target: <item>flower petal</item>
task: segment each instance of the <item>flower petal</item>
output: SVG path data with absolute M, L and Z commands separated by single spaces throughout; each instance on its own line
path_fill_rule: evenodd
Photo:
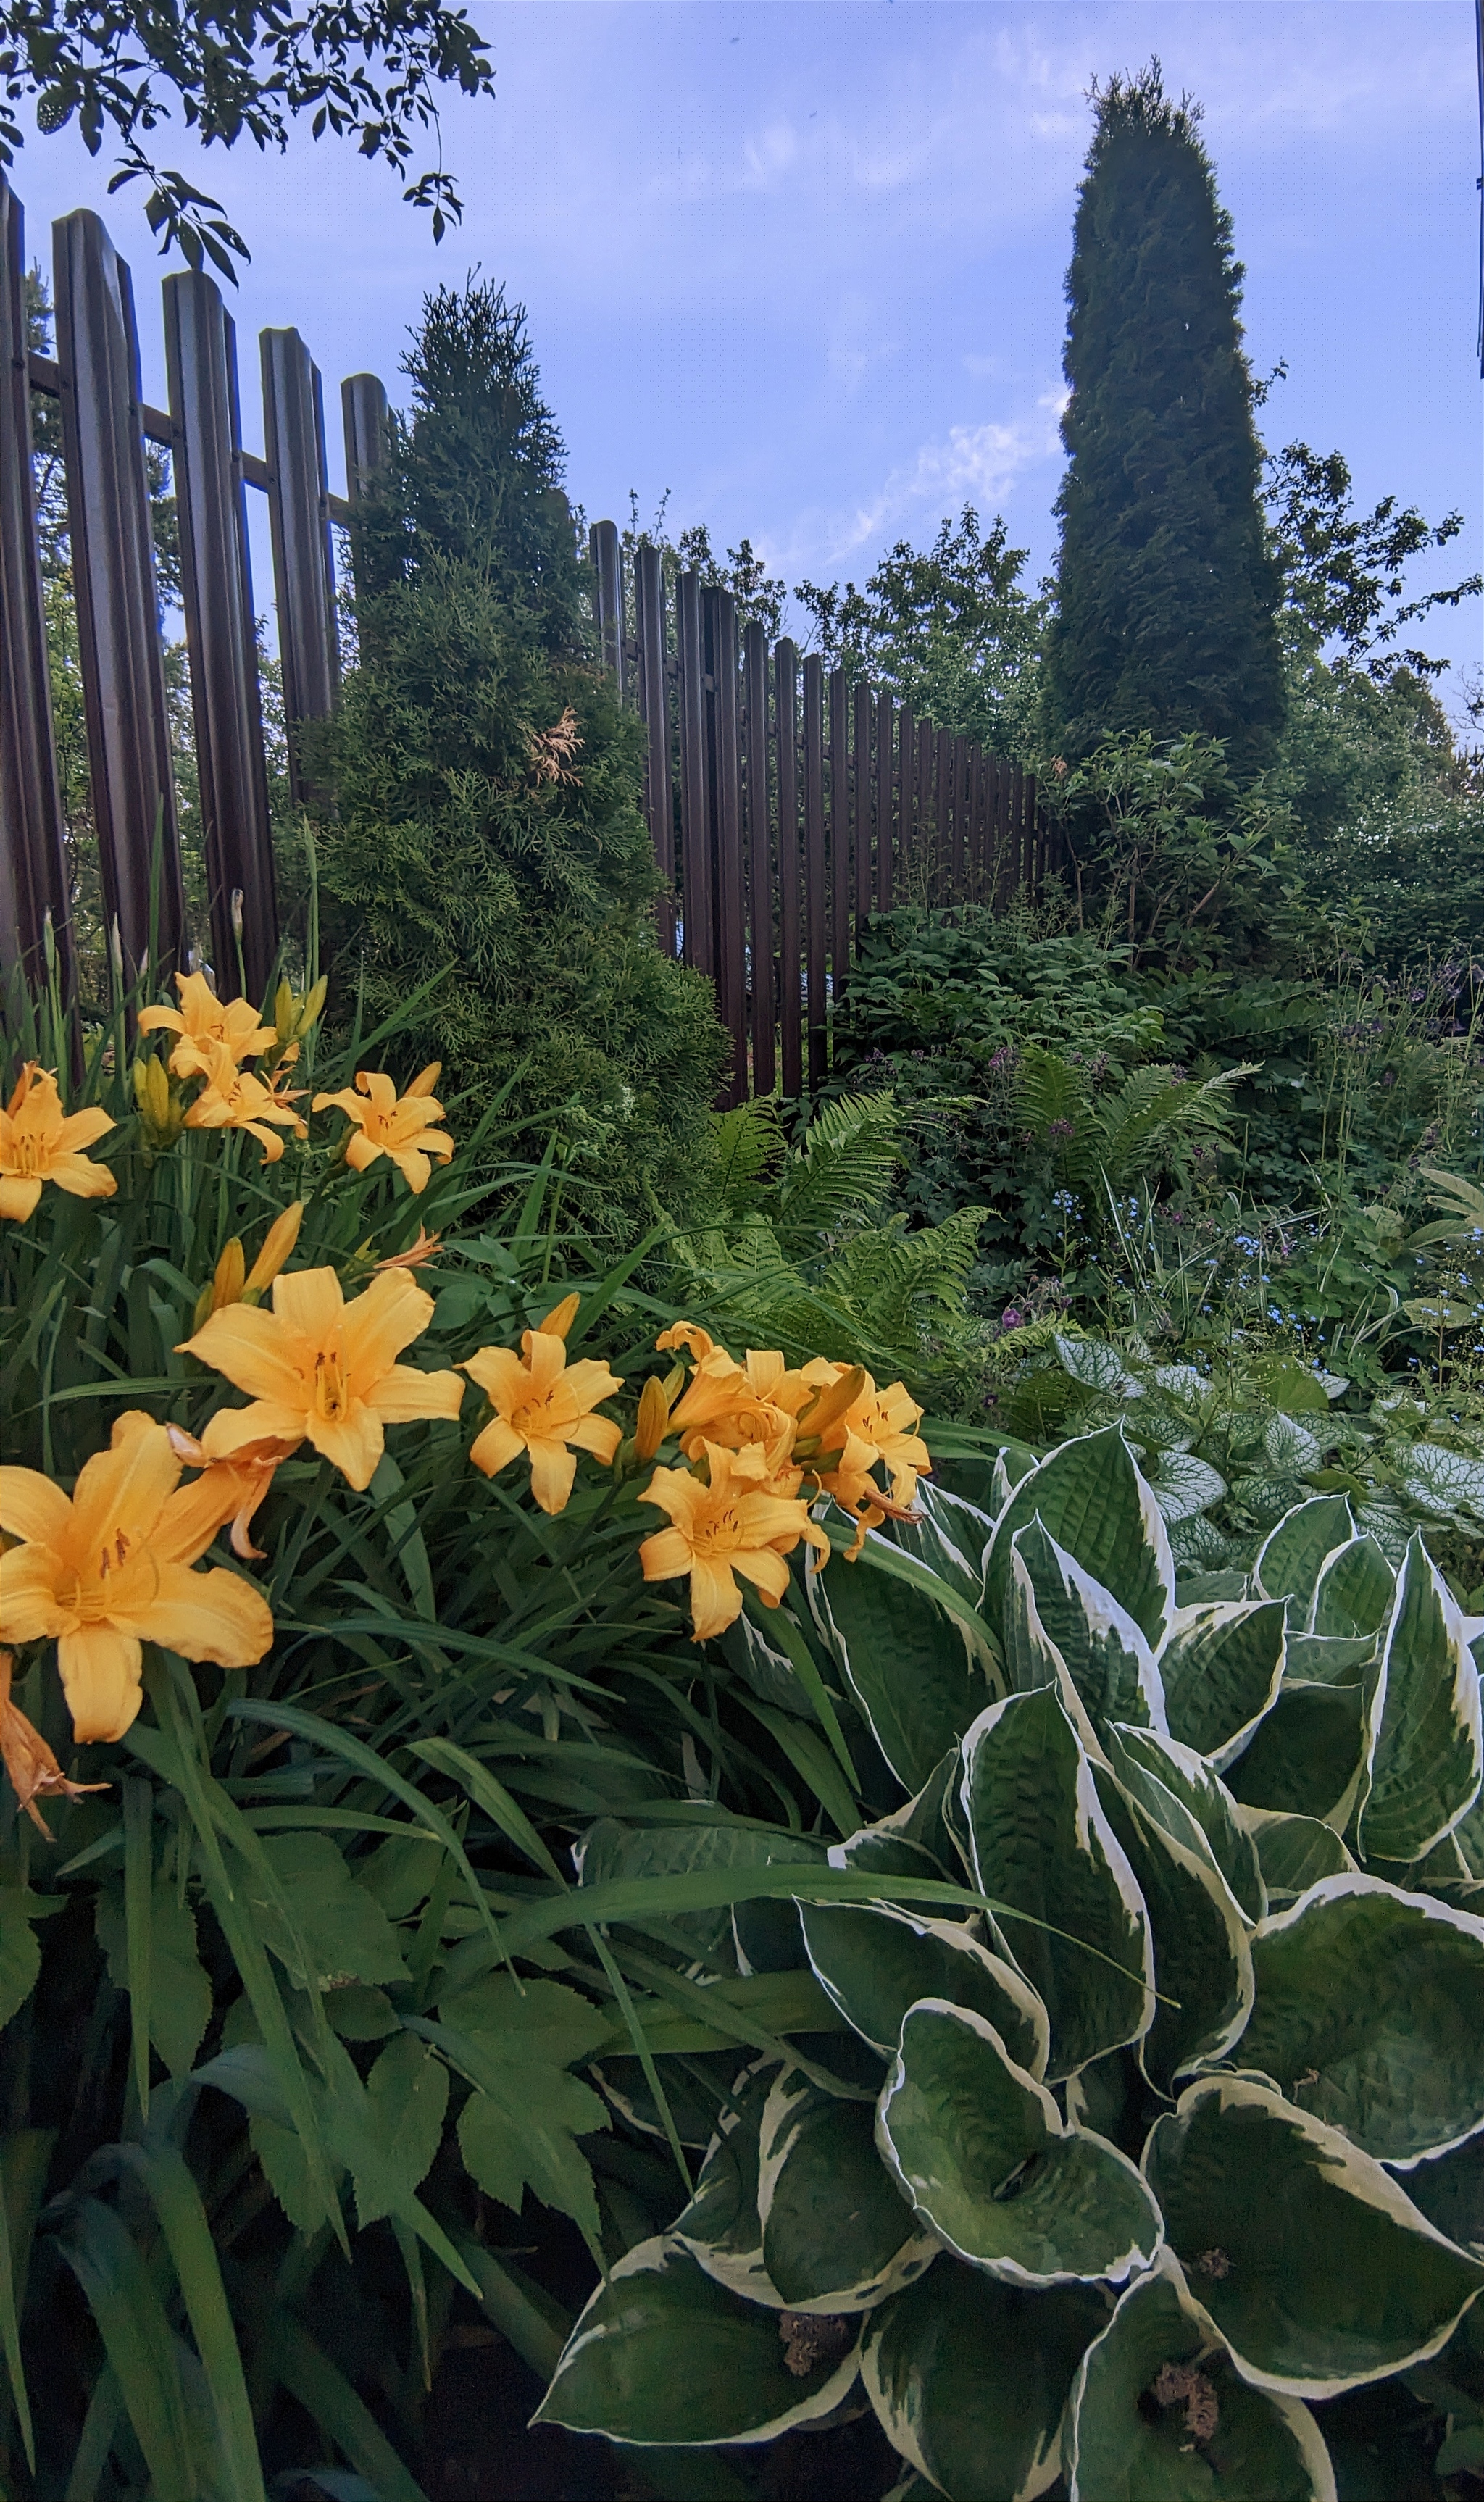
M 64 1154 L 71 1155 L 87 1147 L 116 1126 L 112 1118 L 99 1106 L 89 1106 L 66 1117 L 61 1123 L 57 1138 L 57 1147 Z
M 34 1175 L 22 1177 L 7 1175 L 0 1177 L 0 1218 L 20 1222 L 26 1221 L 34 1211 L 41 1196 L 42 1182 Z
M 572 1395 L 580 1408 L 591 1407 L 602 1400 L 617 1395 L 624 1385 L 605 1364 L 588 1359 L 580 1359 L 568 1366 L 562 1384 L 563 1391 Z
M 166 1500 L 179 1483 L 182 1464 L 171 1447 L 167 1431 L 140 1411 L 127 1411 L 114 1420 L 110 1449 L 90 1457 L 79 1473 L 74 1492 L 70 1538 L 72 1553 L 87 1558 L 124 1530 L 132 1544 L 151 1534 Z
M 339 1278 L 333 1268 L 321 1267 L 278 1275 L 273 1284 L 273 1315 L 286 1329 L 316 1347 L 322 1347 L 345 1320 L 345 1302 Z M 239 1383 L 247 1389 L 253 1385 Z M 257 1395 L 273 1395 L 266 1391 Z
M 141 1707 L 142 1644 L 138 1639 L 103 1622 L 62 1635 L 57 1643 L 57 1664 L 78 1742 L 115 1741 L 122 1738 Z
M 174 1562 L 160 1561 L 156 1593 L 146 1608 L 131 1613 L 132 1623 L 148 1638 L 192 1661 L 205 1661 L 228 1668 L 254 1666 L 272 1645 L 273 1617 L 263 1594 L 246 1580 L 220 1567 L 199 1573 Z
M 112 1170 L 91 1161 L 83 1154 L 65 1153 L 54 1156 L 49 1167 L 48 1178 L 68 1195 L 85 1199 L 113 1197 L 117 1191 L 117 1178 Z
M 311 1398 L 310 1389 L 291 1355 L 281 1313 L 238 1303 L 213 1313 L 183 1347 L 250 1396 L 301 1413 Z M 274 1283 L 275 1298 L 286 1281 L 282 1275 Z
M 691 1551 L 690 1543 L 679 1529 L 671 1527 L 655 1533 L 640 1543 L 638 1553 L 645 1580 L 657 1580 L 684 1575 L 691 1571 Z
M 220 1408 L 207 1423 L 200 1441 L 207 1461 L 231 1459 L 247 1446 L 265 1440 L 280 1440 L 292 1444 L 302 1439 L 308 1428 L 305 1403 L 294 1405 L 263 1399 L 245 1408 Z
M 576 1473 L 576 1455 L 558 1442 L 543 1438 L 529 1443 L 532 1493 L 539 1507 L 548 1514 L 555 1516 L 563 1510 L 571 1495 Z
M 469 1453 L 470 1461 L 487 1475 L 494 1475 L 525 1448 L 523 1439 L 503 1417 L 497 1416 L 476 1437 Z
M 400 1171 L 415 1195 L 422 1195 L 432 1172 L 429 1158 L 418 1148 L 393 1146 L 387 1149 L 390 1160 Z
M 591 1414 L 576 1418 L 565 1428 L 564 1438 L 571 1444 L 592 1454 L 606 1465 L 611 1463 L 622 1438 L 622 1427 L 615 1421 Z
M 356 1172 L 364 1170 L 386 1152 L 382 1143 L 369 1138 L 362 1130 L 357 1129 L 347 1135 L 344 1150 L 348 1166 Z
M 403 1270 L 380 1273 L 346 1309 L 342 1336 L 347 1366 L 359 1396 L 367 1396 L 375 1383 L 394 1366 L 396 1357 L 425 1330 L 433 1314 L 433 1299 Z
M 790 1577 L 788 1566 L 781 1556 L 770 1548 L 757 1551 L 739 1551 L 732 1553 L 728 1560 L 732 1570 L 742 1574 L 756 1585 L 770 1605 L 780 1604 L 788 1588 Z
M 7 1642 L 18 1643 L 56 1637 L 76 1621 L 74 1614 L 59 1607 L 55 1596 L 56 1584 L 68 1568 L 56 1551 L 38 1543 L 12 1550 L 0 1558 L 0 1634 Z
M 53 1545 L 68 1536 L 72 1520 L 72 1505 L 64 1492 L 41 1472 L 17 1466 L 0 1467 L 0 1526 L 10 1535 L 29 1542 Z
M 743 1599 L 730 1568 L 731 1561 L 741 1562 L 739 1557 L 725 1563 L 699 1555 L 692 1563 L 691 1576 L 691 1598 L 693 1639 L 698 1641 L 717 1637 L 742 1613 Z
M 345 1417 L 332 1421 L 311 1411 L 307 1418 L 308 1437 L 321 1454 L 335 1464 L 356 1491 L 365 1491 L 384 1453 L 385 1442 L 381 1419 L 370 1407 L 357 1403 Z
M 496 1407 L 508 1413 L 531 1396 L 530 1372 L 514 1350 L 502 1347 L 480 1348 L 459 1367 L 487 1393 Z
M 456 1418 L 466 1385 L 455 1370 L 424 1372 L 414 1367 L 395 1365 L 380 1378 L 367 1395 L 367 1403 L 386 1423 L 431 1418 Z

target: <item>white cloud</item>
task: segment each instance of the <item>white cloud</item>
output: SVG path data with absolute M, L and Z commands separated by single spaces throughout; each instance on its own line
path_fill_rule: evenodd
M 994 509 L 1027 471 L 1060 456 L 1059 421 L 1067 394 L 1061 389 L 1044 392 L 1030 408 L 1009 422 L 954 423 L 945 433 L 925 442 L 890 471 L 879 489 L 847 512 L 826 513 L 817 509 L 799 515 L 788 545 L 770 550 L 769 561 L 791 571 L 812 563 L 842 564 L 866 552 L 872 555 L 893 534 L 944 517 L 970 502 L 983 511 Z

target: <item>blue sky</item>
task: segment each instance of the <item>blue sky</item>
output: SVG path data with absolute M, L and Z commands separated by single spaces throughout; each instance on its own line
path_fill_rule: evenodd
M 1054 558 L 1063 274 L 1089 120 L 1088 79 L 1161 54 L 1167 85 L 1196 95 L 1246 273 L 1245 320 L 1255 368 L 1290 367 L 1265 415 L 1271 437 L 1343 450 L 1366 499 L 1393 491 L 1434 517 L 1461 506 L 1467 536 L 1416 574 L 1437 584 L 1480 562 L 1480 381 L 1474 348 L 1478 257 L 1478 126 L 1472 0 L 474 0 L 497 66 L 496 102 L 446 110 L 443 148 L 468 201 L 465 224 L 437 250 L 387 173 L 330 143 L 203 158 L 183 134 L 161 153 L 222 199 L 254 252 L 235 306 L 244 363 L 245 435 L 258 444 L 254 338 L 260 324 L 297 324 L 324 372 L 339 484 L 338 380 L 369 368 L 397 389 L 396 359 L 423 289 L 478 263 L 526 305 L 545 386 L 569 445 L 569 488 L 590 516 L 625 514 L 631 487 L 646 517 L 668 488 L 671 526 L 704 520 L 720 547 L 747 533 L 788 583 L 862 575 L 897 535 L 921 541 L 964 501 L 1004 514 L 1035 575 Z M 154 250 L 133 190 L 106 200 L 106 173 L 68 132 L 29 144 L 14 177 L 43 258 L 49 219 L 78 204 L 97 206 L 134 270 L 149 394 L 164 393 Z M 1477 664 L 1478 605 L 1438 619 L 1433 648 Z

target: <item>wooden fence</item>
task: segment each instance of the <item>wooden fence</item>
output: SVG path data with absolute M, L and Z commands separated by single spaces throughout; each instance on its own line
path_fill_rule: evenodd
M 32 454 L 31 392 L 58 398 L 92 805 L 104 912 L 126 973 L 181 961 L 185 920 L 146 456 L 149 442 L 171 454 L 214 964 L 260 998 L 273 970 L 278 933 L 246 506 L 248 489 L 267 493 L 291 789 L 308 794 L 296 733 L 334 708 L 339 663 L 332 523 L 347 521 L 384 456 L 388 401 L 378 378 L 359 374 L 341 385 L 349 502 L 328 492 L 320 374 L 295 329 L 259 334 L 264 456 L 243 449 L 235 328 L 214 280 L 184 272 L 162 282 L 168 410 L 144 403 L 131 277 L 95 214 L 78 210 L 53 226 L 54 361 L 27 346 L 22 207 L 0 174 L 0 966 L 36 968 L 49 925 L 66 990 L 72 982 L 68 868 L 53 737 Z M 1057 842 L 1029 776 L 837 671 L 739 621 L 732 596 L 691 572 L 667 579 L 658 550 L 642 542 L 627 566 L 615 524 L 591 529 L 592 608 L 600 656 L 646 725 L 646 812 L 662 879 L 659 942 L 712 978 L 732 1049 L 724 1099 L 817 1087 L 828 1065 L 830 1017 L 845 997 L 858 934 L 868 913 L 908 897 L 946 905 L 1001 900 L 1044 876 Z

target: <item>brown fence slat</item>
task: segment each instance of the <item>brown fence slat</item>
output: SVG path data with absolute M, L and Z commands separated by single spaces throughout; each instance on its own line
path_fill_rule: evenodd
M 951 901 L 951 837 L 950 825 L 952 801 L 952 736 L 946 729 L 938 728 L 934 731 L 932 764 L 933 778 L 934 877 L 932 895 L 933 903 L 941 906 Z
M 602 665 L 615 674 L 621 698 L 624 693 L 624 629 L 621 546 L 617 525 L 611 521 L 599 521 L 590 528 L 590 552 L 595 582 L 594 618 Z
M 369 491 L 376 474 L 386 466 L 388 447 L 388 405 L 386 389 L 377 376 L 362 373 L 344 380 L 341 387 L 342 414 L 348 491 L 353 504 Z
M 898 903 L 913 900 L 912 881 L 917 854 L 916 798 L 917 741 L 914 715 L 906 704 L 899 711 L 897 726 L 897 756 L 895 781 L 896 806 L 894 880 L 894 900 Z
M 764 627 L 755 619 L 745 630 L 745 747 L 749 886 L 748 910 L 753 1093 L 759 1097 L 771 1096 L 776 1082 L 776 1007 L 774 986 L 774 888 L 771 799 L 769 785 L 768 655 Z
M 825 1076 L 826 1053 L 826 965 L 827 947 L 826 868 L 824 792 L 825 696 L 823 665 L 818 656 L 808 656 L 803 664 L 804 765 L 804 848 L 807 1065 L 809 1092 L 816 1093 Z
M 1044 881 L 1045 867 L 1044 828 L 1038 804 L 1036 777 L 1027 772 L 1024 784 L 1024 801 L 1029 837 L 1030 861 L 1027 880 L 1034 893 L 1039 894 Z
M 21 966 L 32 980 L 42 972 L 45 927 L 50 916 L 64 998 L 73 988 L 69 896 L 50 692 L 45 615 L 35 522 L 29 372 L 25 315 L 23 211 L 4 176 L 0 173 L 0 239 L 4 248 L 0 286 L 0 600 L 5 629 L 0 635 L 0 969 Z
M 779 639 L 774 652 L 776 780 L 777 784 L 777 870 L 779 912 L 779 1006 L 782 1093 L 795 1101 L 803 1090 L 801 1017 L 799 790 L 798 777 L 798 657 L 792 639 Z
M 853 805 L 852 841 L 854 860 L 854 903 L 857 948 L 871 905 L 873 792 L 872 746 L 873 698 L 869 684 L 860 679 L 853 690 Z
M 828 836 L 829 858 L 830 926 L 829 946 L 830 960 L 829 992 L 832 1015 L 840 1009 L 848 984 L 851 941 L 851 898 L 850 835 L 851 818 L 848 683 L 843 667 L 828 673 L 829 785 Z
M 952 742 L 952 863 L 953 900 L 956 906 L 966 899 L 968 771 L 968 743 L 962 736 L 955 736 Z
M 877 833 L 875 909 L 885 912 L 892 907 L 894 861 L 898 843 L 898 820 L 894 756 L 894 704 L 891 694 L 881 693 L 877 699 L 875 757 L 875 819 Z
M 306 800 L 312 792 L 297 734 L 299 725 L 328 718 L 334 707 L 339 682 L 338 637 L 320 377 L 296 328 L 262 330 L 260 344 L 266 455 L 271 475 L 269 500 L 280 654 L 290 761 L 290 784 L 295 799 Z
M 244 489 L 238 462 L 240 429 L 234 326 L 213 280 L 198 271 L 167 277 L 163 287 L 166 359 L 175 447 L 174 482 L 214 963 L 219 983 L 241 987 L 254 1003 L 264 999 L 273 971 L 278 932 Z
M 920 866 L 920 897 L 931 905 L 936 899 L 937 853 L 934 767 L 937 736 L 930 722 L 918 722 L 915 797 L 916 820 L 914 845 Z
M 158 836 L 159 874 L 153 912 L 155 980 L 181 959 L 185 922 L 141 409 L 138 347 L 130 275 L 94 212 L 79 210 L 54 222 L 54 298 L 72 562 L 89 761 L 91 809 L 97 833 L 104 908 L 122 953 L 125 980 L 133 978 L 151 952 L 152 877 Z
M 741 769 L 738 701 L 738 645 L 735 598 L 727 590 L 712 590 L 703 593 L 710 678 L 711 776 L 717 889 L 717 961 L 719 1011 L 731 1041 L 731 1077 L 723 1101 L 732 1105 L 746 1097 L 748 1069 L 748 1028 L 746 985 Z
M 656 908 L 660 944 L 667 955 L 673 956 L 675 943 L 675 857 L 663 572 L 658 549 L 642 542 L 637 553 L 635 579 L 639 703 L 646 729 L 645 777 L 645 810 L 660 883 Z
M 696 969 L 711 975 L 715 973 L 714 908 L 707 758 L 705 671 L 701 627 L 701 589 L 698 575 L 692 571 L 681 575 L 678 587 L 678 628 L 683 960 Z

